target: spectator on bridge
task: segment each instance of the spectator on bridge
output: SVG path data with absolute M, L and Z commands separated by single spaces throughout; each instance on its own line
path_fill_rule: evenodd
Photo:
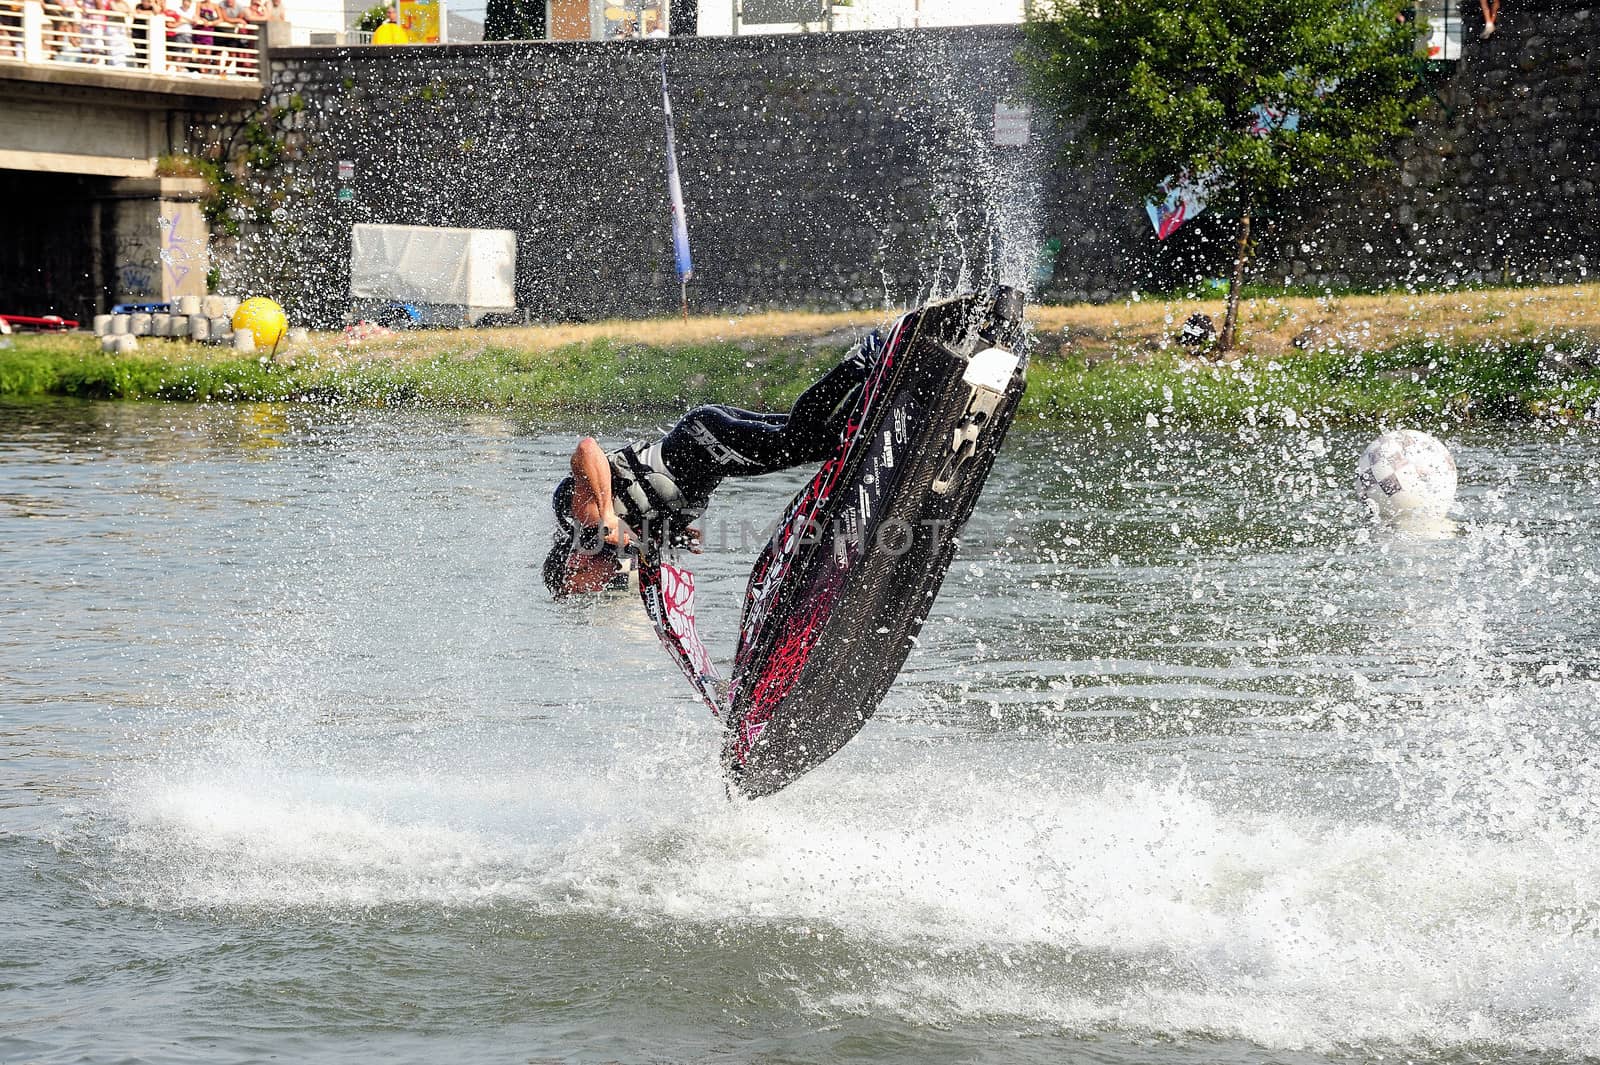
M 194 10 L 194 21 L 193 38 L 198 71 L 202 73 L 221 75 L 220 55 L 215 47 L 215 32 L 222 18 L 222 12 L 216 0 L 198 0 Z
M 0 2 L 0 58 L 15 59 L 24 59 L 21 6 L 12 7 L 9 3 Z
M 103 64 L 106 57 L 106 15 L 102 0 L 81 0 L 81 23 L 82 47 L 85 57 L 84 61 L 97 65 Z
M 217 0 L 220 17 L 215 31 L 221 40 L 230 46 L 222 51 L 222 71 L 224 75 L 237 73 L 241 64 L 249 58 L 249 53 L 240 49 L 239 45 L 247 43 L 253 34 L 246 18 L 249 0 Z
M 178 72 L 194 73 L 193 38 L 194 5 L 192 0 L 166 0 L 164 15 L 167 44 L 167 56 L 169 68 Z
M 43 5 L 44 15 L 51 25 L 45 35 L 45 44 L 50 53 L 49 59 L 59 62 L 87 62 L 82 33 L 82 11 L 77 0 L 50 0 Z
M 130 0 L 98 0 L 104 17 L 103 32 L 103 41 L 107 65 L 126 68 L 130 65 L 133 10 Z
M 135 65 L 147 68 L 149 63 L 150 31 L 151 18 L 160 19 L 162 14 L 162 0 L 137 0 L 132 11 L 132 49 Z

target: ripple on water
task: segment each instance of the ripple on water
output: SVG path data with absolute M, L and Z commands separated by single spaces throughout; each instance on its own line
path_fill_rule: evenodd
M 1461 533 L 1425 543 L 1375 536 L 1351 509 L 1341 459 L 1363 441 L 1290 432 L 1252 449 L 1233 440 L 1037 434 L 1008 450 L 909 668 L 872 725 L 829 765 L 771 801 L 727 804 L 715 774 L 716 725 L 692 704 L 629 602 L 552 609 L 537 590 L 536 558 L 550 532 L 544 499 L 566 439 L 451 417 L 362 415 L 88 405 L 65 427 L 37 413 L 0 462 L 0 495 L 33 478 L 59 478 L 79 536 L 27 531 L 51 523 L 0 508 L 0 533 L 26 545 L 33 565 L 0 581 L 26 623 L 0 635 L 7 740 L 0 865 L 21 890 L 0 904 L 0 1046 L 7 1056 L 65 1059 L 89 1043 L 165 1059 L 436 1057 L 442 1047 L 527 1059 L 585 1049 L 619 1059 L 1287 1061 L 1384 1054 L 1443 1061 L 1564 1059 L 1600 1051 L 1600 905 L 1597 620 L 1582 607 L 1600 581 L 1600 447 L 1585 439 L 1452 440 L 1464 475 Z M 719 655 L 730 651 L 748 551 L 730 547 L 701 558 L 703 626 Z M 795 483 L 730 485 L 708 522 L 772 513 Z

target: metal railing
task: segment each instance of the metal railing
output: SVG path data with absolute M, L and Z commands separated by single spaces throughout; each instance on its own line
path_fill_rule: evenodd
M 197 22 L 194 4 L 180 9 L 178 0 L 172 0 L 164 13 L 135 10 L 129 0 L 0 0 L 0 60 L 39 64 L 70 64 L 90 66 L 109 71 L 124 71 L 186 77 L 259 80 L 261 65 L 261 24 L 247 21 Z

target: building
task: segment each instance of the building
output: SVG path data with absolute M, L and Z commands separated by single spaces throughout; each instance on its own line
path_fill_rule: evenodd
M 645 35 L 662 32 L 669 24 L 681 32 L 685 5 L 693 8 L 697 34 L 705 36 L 863 29 L 883 29 L 1020 22 L 1025 18 L 1026 0 L 863 0 L 828 4 L 818 0 L 678 0 L 681 9 L 674 14 L 666 0 L 546 0 L 548 37 L 563 40 L 604 39 L 634 35 L 634 26 L 643 25 Z
M 701 1 L 698 22 L 701 35 L 710 35 L 837 30 L 915 28 L 958 25 L 1019 23 L 1025 19 L 1027 0 L 853 0 L 849 3 L 820 4 L 812 0 L 741 0 L 740 4 Z M 811 14 L 811 18 L 796 18 L 802 14 Z

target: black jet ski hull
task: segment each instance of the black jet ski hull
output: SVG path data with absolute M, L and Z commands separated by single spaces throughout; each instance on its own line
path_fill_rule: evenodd
M 732 789 L 752 798 L 777 792 L 837 752 L 869 719 L 902 667 L 929 612 L 1025 388 L 1020 299 L 1004 290 L 996 297 L 963 296 L 925 306 L 897 322 L 838 451 L 795 498 L 751 574 L 730 694 L 723 758 Z

